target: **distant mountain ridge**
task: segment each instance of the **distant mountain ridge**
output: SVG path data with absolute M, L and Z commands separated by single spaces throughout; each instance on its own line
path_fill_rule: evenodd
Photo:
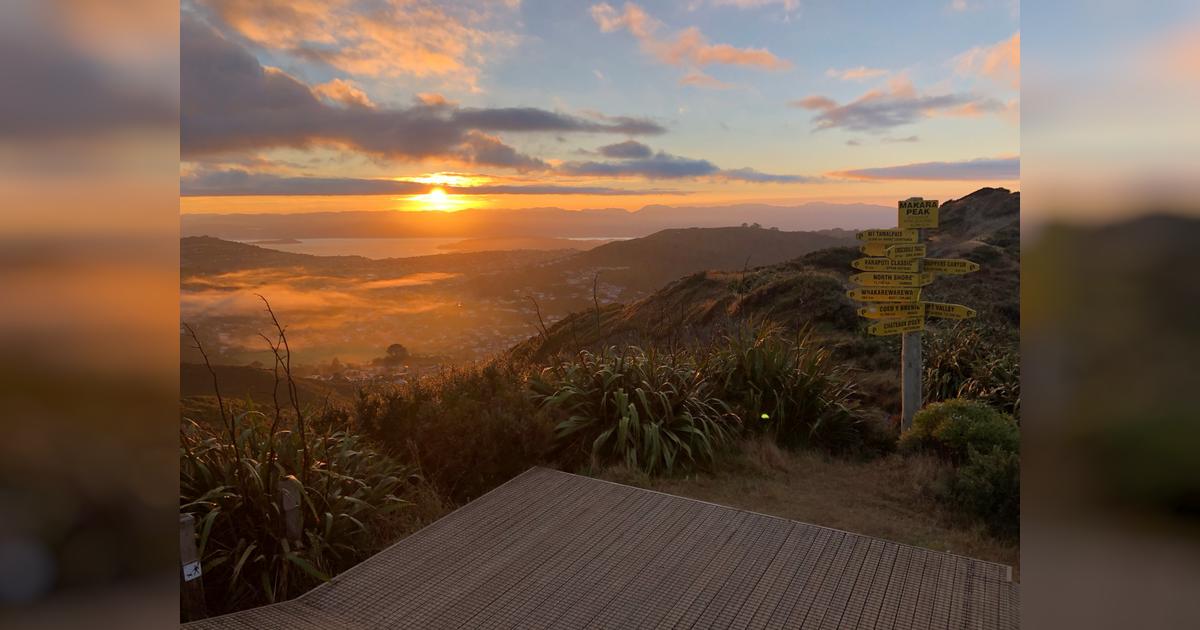
M 272 214 L 185 214 L 181 216 L 181 236 L 207 235 L 232 240 L 417 237 L 569 237 L 573 238 L 640 237 L 665 229 L 693 227 L 727 227 L 753 223 L 789 231 L 810 231 L 840 228 L 851 230 L 886 226 L 895 216 L 895 208 L 869 204 L 840 204 L 814 202 L 795 206 L 779 206 L 763 204 L 739 204 L 722 206 L 682 207 L 651 205 L 634 212 L 613 208 L 572 211 L 556 208 L 500 209 L 470 209 L 452 213 L 423 212 L 367 211 Z

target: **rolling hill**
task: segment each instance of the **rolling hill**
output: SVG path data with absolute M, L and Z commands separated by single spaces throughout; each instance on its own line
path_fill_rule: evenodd
M 845 296 L 852 260 L 861 256 L 855 247 L 837 246 L 808 252 L 781 263 L 769 261 L 784 250 L 766 250 L 765 264 L 742 270 L 741 261 L 728 254 L 709 254 L 725 264 L 690 274 L 641 299 L 625 304 L 610 304 L 574 313 L 551 327 L 545 336 L 538 335 L 511 349 L 512 357 L 539 363 L 565 351 L 631 343 L 667 345 L 705 341 L 742 321 L 768 319 L 794 328 L 811 323 L 830 343 L 854 346 L 846 352 L 857 356 L 857 346 L 887 344 L 888 339 L 863 338 L 856 305 Z M 965 304 L 977 310 L 984 325 L 1014 331 L 1019 327 L 1019 193 L 997 188 L 984 188 L 960 199 L 948 201 L 941 208 L 942 226 L 929 240 L 933 257 L 963 257 L 981 264 L 981 271 L 963 276 L 943 276 L 925 291 L 931 299 Z M 621 260 L 620 250 L 600 248 L 587 253 L 604 262 Z M 690 256 L 683 252 L 674 255 L 685 261 Z

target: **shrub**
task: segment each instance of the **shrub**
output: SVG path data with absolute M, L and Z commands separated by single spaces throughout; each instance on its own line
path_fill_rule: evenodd
M 629 347 L 622 353 L 611 347 L 599 354 L 583 351 L 575 358 L 544 370 L 530 383 L 536 398 L 543 407 L 565 418 L 556 426 L 557 437 L 565 449 L 586 450 L 596 462 L 608 463 L 621 462 L 629 468 L 651 474 L 711 463 L 717 451 L 727 444 L 736 434 L 736 419 L 723 402 L 714 396 L 702 370 L 691 358 L 679 353 L 666 354 Z
M 507 363 L 492 363 L 487 365 L 452 369 L 399 386 L 360 395 L 356 412 L 361 429 L 387 446 L 390 451 L 411 457 L 419 464 L 422 475 L 454 501 L 464 502 L 480 495 L 533 466 L 544 461 L 553 446 L 553 426 L 548 414 L 537 405 L 530 394 L 526 376 L 521 370 Z
M 261 413 L 251 410 L 234 416 L 236 445 L 225 428 L 216 429 L 187 419 L 182 423 L 180 441 L 180 512 L 195 515 L 200 559 L 209 610 L 215 614 L 291 598 L 358 562 L 392 541 L 402 524 L 396 511 L 412 504 L 401 497 L 419 492 L 420 479 L 410 478 L 409 470 L 368 446 L 361 436 L 342 430 L 317 433 L 310 426 L 307 448 L 311 467 L 304 471 L 300 438 L 290 430 L 272 430 Z M 292 474 L 301 481 L 302 537 L 291 543 L 286 536 L 284 516 L 278 503 L 280 480 Z
M 854 406 L 855 384 L 846 377 L 846 369 L 832 361 L 829 351 L 813 344 L 810 329 L 805 328 L 790 339 L 778 326 L 768 324 L 756 326 L 744 326 L 724 338 L 722 345 L 716 348 L 710 366 L 718 396 L 736 410 L 745 426 L 771 435 L 780 444 L 787 447 L 820 446 L 835 450 L 845 450 L 860 443 L 861 425 Z
M 983 452 L 989 452 L 996 446 L 1008 452 L 1017 452 L 1019 443 L 1019 430 L 1011 417 L 1001 413 L 982 403 L 963 399 L 954 399 L 929 405 L 916 414 L 911 428 L 900 437 L 900 447 L 906 450 L 930 449 L 957 465 L 966 462 L 971 447 Z
M 977 324 L 959 324 L 947 329 L 932 329 L 924 336 L 923 357 L 924 368 L 922 380 L 925 401 L 929 403 L 956 398 L 973 398 L 984 402 L 1006 413 L 1018 415 L 1020 410 L 1020 374 L 1019 357 L 1013 343 L 987 335 Z
M 989 450 L 969 449 L 966 463 L 958 469 L 950 484 L 945 499 L 962 511 L 982 520 L 993 534 L 1009 538 L 1018 537 L 1020 524 L 1020 470 L 1019 453 L 996 444 Z

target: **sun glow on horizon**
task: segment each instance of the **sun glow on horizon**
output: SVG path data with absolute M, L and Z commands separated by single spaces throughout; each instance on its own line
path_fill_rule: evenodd
M 452 212 L 462 209 L 469 202 L 461 196 L 447 193 L 445 189 L 439 186 L 431 189 L 428 193 L 410 196 L 406 199 L 416 206 L 410 209 L 421 211 Z

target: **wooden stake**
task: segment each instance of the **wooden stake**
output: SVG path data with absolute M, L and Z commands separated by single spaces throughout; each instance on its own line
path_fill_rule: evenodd
M 180 514 L 180 539 L 181 580 L 180 585 L 181 609 L 184 617 L 183 621 L 189 621 L 207 618 L 207 612 L 199 559 L 196 546 L 195 521 L 192 514 Z
M 903 333 L 902 340 L 902 403 L 901 432 L 906 431 L 911 428 L 914 416 L 920 409 L 922 402 L 922 331 Z M 917 229 L 917 243 L 924 243 L 926 229 Z M 917 273 L 922 273 L 924 269 L 924 259 L 917 259 Z
M 279 495 L 280 506 L 284 516 L 286 535 L 287 539 L 292 542 L 300 542 L 302 537 L 302 515 L 300 510 L 301 502 L 301 489 L 299 480 L 294 475 L 289 475 L 280 480 L 279 487 Z

